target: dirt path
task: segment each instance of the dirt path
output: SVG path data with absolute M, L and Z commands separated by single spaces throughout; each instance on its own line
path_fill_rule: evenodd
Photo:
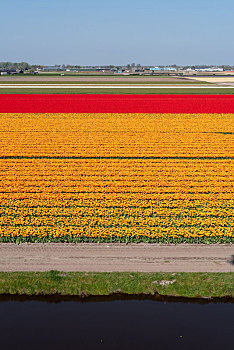
M 44 271 L 53 269 L 65 271 L 79 271 L 110 272 L 114 271 L 163 272 L 234 272 L 234 245 L 173 245 L 143 244 L 132 244 L 128 245 L 120 244 L 35 244 L 23 244 L 19 245 L 2 243 L 0 246 L 0 271 Z

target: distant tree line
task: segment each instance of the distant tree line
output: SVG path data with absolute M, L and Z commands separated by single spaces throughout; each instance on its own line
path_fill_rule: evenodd
M 42 68 L 45 66 L 41 65 L 30 65 L 29 63 L 25 62 L 0 62 L 0 70 L 12 70 L 27 71 L 32 72 L 36 70 L 38 68 Z M 213 67 L 212 65 L 196 65 L 192 66 L 183 66 L 184 69 L 190 68 L 195 69 L 203 69 Z M 68 64 L 66 65 L 64 64 L 61 66 L 63 69 L 68 68 L 81 68 L 81 66 L 79 65 L 74 65 Z M 222 68 L 225 70 L 233 70 L 234 66 L 226 65 L 220 65 L 216 67 Z M 133 64 L 127 64 L 127 68 L 129 69 L 132 67 L 136 67 L 138 68 L 142 66 L 139 64 L 135 65 L 135 63 L 131 63 Z M 112 65 L 107 65 L 104 67 L 109 68 L 115 68 L 119 69 L 120 67 Z M 168 66 L 171 67 L 180 67 L 175 64 Z M 60 64 L 56 66 L 60 67 Z M 165 67 L 163 66 L 158 66 L 161 67 Z
M 5 69 L 11 69 L 26 70 L 30 69 L 31 66 L 26 62 L 0 62 L 0 68 Z
M 7 70 L 7 69 L 12 70 L 17 70 L 28 71 L 26 70 L 33 71 L 37 69 L 35 68 L 40 68 L 43 66 L 41 65 L 31 65 L 26 62 L 0 62 L 0 69 Z

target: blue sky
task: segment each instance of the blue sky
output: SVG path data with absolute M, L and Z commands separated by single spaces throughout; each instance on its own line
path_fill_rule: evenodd
M 234 23 L 233 19 L 234 7 L 234 0 L 141 0 L 122 0 L 116 1 L 104 0 L 1 0 L 0 37 L 0 61 L 26 61 L 30 63 L 53 64 L 69 64 L 92 65 L 139 63 L 147 65 L 174 64 L 190 65 L 195 64 L 234 64 Z

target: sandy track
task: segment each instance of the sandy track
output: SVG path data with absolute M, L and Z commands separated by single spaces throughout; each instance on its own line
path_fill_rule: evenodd
M 223 84 L 223 83 L 228 84 L 233 84 L 234 82 L 234 76 L 230 77 L 231 76 L 223 77 L 215 76 L 217 77 L 198 77 L 188 78 L 191 79 L 193 81 L 197 81 L 206 83 L 206 82 L 208 83 Z
M 77 271 L 110 272 L 114 271 L 162 272 L 234 272 L 234 246 L 230 245 L 169 245 L 147 244 L 132 244 L 128 245 L 120 244 L 47 244 L 23 244 L 19 245 L 2 243 L 0 246 L 0 271 L 44 271 L 53 269 L 65 271 Z

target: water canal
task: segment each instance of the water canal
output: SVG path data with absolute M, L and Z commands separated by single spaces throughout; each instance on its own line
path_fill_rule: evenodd
M 158 349 L 162 350 L 177 349 L 201 349 L 212 350 L 231 349 L 234 342 L 234 303 L 230 301 L 222 302 L 211 302 L 207 303 L 147 299 L 99 298 L 94 298 L 82 300 L 66 298 L 33 298 L 0 297 L 0 329 L 1 349 L 7 350 L 16 349 L 32 350 L 63 349 L 79 349 L 83 350 L 96 349 L 124 350 L 129 349 Z

